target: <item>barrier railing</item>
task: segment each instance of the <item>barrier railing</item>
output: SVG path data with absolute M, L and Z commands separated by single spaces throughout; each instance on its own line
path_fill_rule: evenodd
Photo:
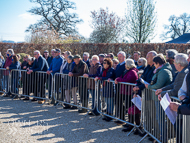
M 190 141 L 189 133 L 190 133 L 189 126 L 190 128 L 189 116 L 181 115 L 177 115 L 176 121 L 174 125 L 169 120 L 161 106 L 157 96 L 155 94 L 155 90 L 146 89 L 142 91 L 142 102 L 141 111 L 137 109 L 135 105 L 131 101 L 134 94 L 132 90 L 135 84 L 121 82 L 116 84 L 114 81 L 99 81 L 95 82 L 93 78 L 77 77 L 71 77 L 66 74 L 55 73 L 54 77 L 51 73 L 49 76 L 46 72 L 35 72 L 28 75 L 26 70 L 13 70 L 10 72 L 5 69 L 0 69 L 0 92 L 5 94 L 9 92 L 18 96 L 32 97 L 40 99 L 49 100 L 53 96 L 58 103 L 80 108 L 84 109 L 86 111 L 96 111 L 102 115 L 122 122 L 132 126 L 131 130 L 128 135 L 135 129 L 141 131 L 141 127 L 143 124 L 143 129 L 146 134 L 139 142 L 143 141 L 148 135 L 160 143 L 162 142 L 181 143 L 181 142 L 186 143 Z M 176 102 L 181 102 L 177 97 L 171 97 L 171 101 Z
M 53 90 L 53 85 L 51 85 L 50 81 L 53 81 L 53 77 L 51 74 L 49 75 L 45 72 L 32 72 L 31 74 L 27 74 L 27 71 L 25 70 L 12 70 L 11 73 L 11 83 L 10 81 L 11 88 L 11 92 L 13 95 L 17 95 L 13 98 L 18 97 L 32 97 L 38 99 L 48 100 L 50 99 L 52 94 L 51 89 Z
M 181 137 L 182 129 L 182 115 L 179 115 L 177 116 L 175 124 L 173 125 L 168 118 L 163 109 L 161 106 L 159 99 L 158 101 L 158 96 L 155 95 L 155 90 L 144 89 L 142 93 L 143 99 L 142 101 L 143 105 L 143 127 L 146 134 L 139 142 L 143 141 L 148 135 L 155 140 L 160 143 L 162 142 L 166 143 L 167 142 L 175 143 L 182 142 L 182 135 Z M 179 102 L 179 99 L 175 97 L 171 97 L 171 101 L 174 102 Z M 181 132 L 179 130 L 180 128 Z
M 98 84 L 100 84 L 96 87 L 100 88 L 100 94 L 98 94 L 97 98 L 99 99 L 96 99 L 102 103 L 100 104 L 99 102 L 98 105 L 99 113 L 104 116 L 106 116 L 105 119 L 106 121 L 106 117 L 109 120 L 114 119 L 121 122 L 125 123 L 129 125 L 129 129 L 131 126 L 131 131 L 127 134 L 129 135 L 136 129 L 140 131 L 141 132 L 140 128 L 142 119 L 141 112 L 132 102 L 131 99 L 133 99 L 134 91 L 133 93 L 133 88 L 135 85 L 136 84 L 120 82 L 116 84 L 115 83 L 114 81 L 99 81 Z
M 4 96 L 9 93 L 10 93 L 10 81 L 11 77 L 10 79 L 10 74 L 9 70 L 7 70 L 4 68 L 0 68 L 0 93 L 4 94 L 2 95 Z
M 69 106 L 77 107 L 83 109 L 84 112 L 86 112 L 85 110 L 91 111 L 91 110 L 95 109 L 95 101 L 97 92 L 96 91 L 96 86 L 95 82 L 93 78 L 77 77 L 71 77 L 67 75 L 69 74 L 64 74 L 56 73 L 54 76 L 54 95 L 55 101 L 61 104 L 65 104 L 69 109 Z

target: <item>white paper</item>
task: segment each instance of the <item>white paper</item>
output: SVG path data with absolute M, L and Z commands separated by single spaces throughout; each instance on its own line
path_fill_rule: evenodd
M 161 105 L 167 116 L 173 125 L 175 124 L 177 115 L 177 112 L 174 111 L 170 109 L 169 104 L 170 106 L 171 100 L 168 94 L 169 93 L 166 93 L 160 102 Z
M 141 98 L 138 94 L 137 97 L 136 97 L 131 100 L 140 111 L 141 111 L 141 102 L 142 104 Z
M 140 77 L 140 82 L 143 84 L 149 84 L 149 83 L 145 81 L 141 78 Z

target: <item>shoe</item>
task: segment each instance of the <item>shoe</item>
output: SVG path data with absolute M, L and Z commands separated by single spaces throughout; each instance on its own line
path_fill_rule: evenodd
M 81 109 L 83 110 L 78 110 L 79 113 L 86 113 L 88 111 L 85 109 Z
M 124 132 L 128 132 L 132 130 L 133 128 L 133 126 L 130 126 L 124 129 L 121 130 Z
M 30 101 L 32 102 L 37 101 L 37 100 L 38 99 L 34 98 Z
M 89 112 L 88 115 L 95 116 L 95 114 L 91 112 Z
M 123 124 L 125 125 L 121 125 L 125 128 L 129 127 L 129 125 L 127 124 Z
M 126 124 L 124 122 L 118 121 L 116 124 L 120 126 Z
M 70 107 L 70 109 L 79 109 L 75 106 L 71 106 L 73 107 Z
M 29 100 L 29 97 L 27 97 L 22 100 Z
M 135 135 L 139 135 L 142 134 L 139 130 L 143 131 L 142 130 L 142 127 L 140 127 L 138 131 L 138 129 L 135 130 L 133 134 Z
M 62 108 L 64 109 L 70 109 L 71 106 L 66 104 L 65 103 L 65 107 Z
M 106 116 L 102 119 L 108 122 L 109 122 L 114 119 L 111 118 Z
M 151 137 L 149 137 L 148 139 L 149 141 L 153 141 L 155 140 Z
M 38 100 L 38 104 L 42 104 L 45 103 L 45 100 Z

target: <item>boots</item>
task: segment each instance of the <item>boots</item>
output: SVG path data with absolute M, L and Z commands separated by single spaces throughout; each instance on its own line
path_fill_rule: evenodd
M 132 123 L 134 122 L 134 116 L 132 114 L 128 114 L 129 122 Z M 121 131 L 126 132 L 127 132 L 132 130 L 133 128 L 133 126 L 129 125 L 129 126 Z

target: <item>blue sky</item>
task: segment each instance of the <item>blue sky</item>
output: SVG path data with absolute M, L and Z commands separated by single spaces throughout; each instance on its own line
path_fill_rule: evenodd
M 26 28 L 31 24 L 35 23 L 40 17 L 38 16 L 30 15 L 27 11 L 35 5 L 29 2 L 31 1 L 27 0 L 0 0 L 0 39 L 7 40 L 12 40 L 17 42 L 25 40 L 25 36 L 29 33 L 25 33 Z M 90 16 L 90 12 L 94 10 L 98 10 L 100 8 L 104 8 L 108 7 L 110 12 L 114 12 L 121 17 L 124 17 L 126 10 L 127 5 L 126 2 L 128 0 L 75 0 L 71 0 L 76 3 L 76 5 L 77 9 L 75 11 L 84 22 L 76 26 L 78 27 L 79 33 L 86 37 L 90 37 L 89 36 L 92 31 L 90 24 L 91 19 Z M 156 30 L 156 37 L 150 42 L 156 42 L 154 43 L 163 42 L 160 38 L 160 34 L 162 33 L 163 29 L 163 24 L 167 24 L 168 23 L 168 19 L 170 15 L 174 15 L 178 16 L 183 13 L 185 12 L 189 14 L 190 14 L 190 0 L 157 0 L 156 8 L 157 12 L 157 16 L 158 20 Z

